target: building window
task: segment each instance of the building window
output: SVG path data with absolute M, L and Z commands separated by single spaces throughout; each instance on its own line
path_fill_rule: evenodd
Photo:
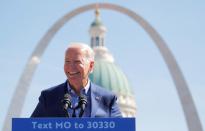
M 104 40 L 105 39 L 101 38 L 101 45 L 104 46 Z
M 96 46 L 99 46 L 99 37 L 97 35 L 96 40 Z
M 94 38 L 92 36 L 91 41 L 91 47 L 94 47 Z

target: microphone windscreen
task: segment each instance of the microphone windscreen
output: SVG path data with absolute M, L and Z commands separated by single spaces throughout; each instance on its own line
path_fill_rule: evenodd
M 70 94 L 66 93 L 64 96 L 63 102 L 64 106 L 64 109 L 67 110 L 67 108 L 71 108 L 71 98 Z
M 69 99 L 70 101 L 71 97 L 70 94 L 66 93 L 64 96 L 64 99 Z
M 81 95 L 79 96 L 80 102 L 80 104 L 87 104 L 87 97 L 85 95 Z

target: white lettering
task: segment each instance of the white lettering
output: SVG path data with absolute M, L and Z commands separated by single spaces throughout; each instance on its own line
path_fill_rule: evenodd
M 44 123 L 32 122 L 33 126 L 33 129 L 37 129 L 35 128 L 42 129 L 52 129 L 52 123 L 51 122 L 47 123 Z

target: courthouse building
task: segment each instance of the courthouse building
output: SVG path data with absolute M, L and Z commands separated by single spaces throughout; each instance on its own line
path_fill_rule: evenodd
M 135 117 L 137 108 L 136 107 L 136 103 L 134 93 L 132 88 L 131 87 L 127 78 L 121 69 L 115 64 L 114 59 L 114 58 L 107 48 L 105 46 L 105 34 L 107 30 L 107 29 L 103 24 L 100 17 L 100 13 L 98 9 L 96 9 L 95 14 L 95 19 L 92 23 L 90 27 L 89 32 L 91 38 L 91 42 L 90 45 L 93 49 L 95 53 L 95 65 L 93 73 L 90 76 L 91 81 L 107 89 L 112 91 L 117 94 L 118 98 L 118 103 L 120 107 L 123 117 Z

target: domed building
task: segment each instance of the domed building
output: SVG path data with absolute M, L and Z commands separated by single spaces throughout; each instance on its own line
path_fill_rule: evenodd
M 123 117 L 135 117 L 137 108 L 136 109 L 136 104 L 134 95 L 131 87 L 127 78 L 120 68 L 114 63 L 114 59 L 112 55 L 109 51 L 104 45 L 104 42 L 105 34 L 107 30 L 105 26 L 103 24 L 100 18 L 100 13 L 98 9 L 96 9 L 95 13 L 96 17 L 94 21 L 91 25 L 89 32 L 91 37 L 91 46 L 93 49 L 95 53 L 95 64 L 93 73 L 90 76 L 91 81 L 105 88 L 114 92 L 118 97 L 118 103 L 120 107 Z

